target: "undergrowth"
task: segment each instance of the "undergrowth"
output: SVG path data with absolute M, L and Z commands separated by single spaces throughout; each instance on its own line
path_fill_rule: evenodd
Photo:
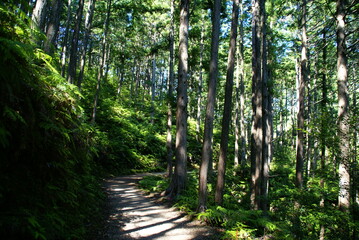
M 258 239 L 262 238 L 273 239 L 302 239 L 311 240 L 318 239 L 322 225 L 327 239 L 342 239 L 349 227 L 353 229 L 358 228 L 348 217 L 348 215 L 327 204 L 325 208 L 320 208 L 318 194 L 314 189 L 304 192 L 290 191 L 292 182 L 288 178 L 272 180 L 273 187 L 277 186 L 281 182 L 282 189 L 286 189 L 286 192 L 272 189 L 272 194 L 269 195 L 271 204 L 270 211 L 266 212 L 251 210 L 249 205 L 247 188 L 249 189 L 248 182 L 240 172 L 229 170 L 226 175 L 228 184 L 226 186 L 223 206 L 216 206 L 213 199 L 214 191 L 214 177 L 208 182 L 208 190 L 207 211 L 200 213 L 196 212 L 198 201 L 198 172 L 194 171 L 188 174 L 188 178 L 186 188 L 179 197 L 175 199 L 174 206 L 195 218 L 208 224 L 209 225 L 223 229 L 223 234 L 222 239 Z M 161 192 L 165 190 L 170 181 L 162 176 L 150 176 L 143 179 L 140 183 L 140 187 L 149 192 Z M 301 207 L 299 210 L 294 208 L 294 200 L 301 202 Z M 274 168 L 273 174 L 279 174 L 284 169 L 278 169 Z M 299 226 L 294 218 L 299 215 Z M 330 195 L 327 195 L 327 203 L 334 200 L 330 200 Z M 312 182 L 310 187 L 316 186 Z
M 25 14 L 17 14 L 10 5 L 0 4 L 0 111 L 2 115 L 0 121 L 0 235 L 5 239 L 84 239 L 93 225 L 93 221 L 100 215 L 103 196 L 99 183 L 98 172 L 99 165 L 93 160 L 93 156 L 97 154 L 92 136 L 96 131 L 94 127 L 86 123 L 79 101 L 81 95 L 75 86 L 67 83 L 58 72 L 52 57 L 45 53 L 35 45 L 36 39 L 31 28 L 27 25 L 30 21 Z

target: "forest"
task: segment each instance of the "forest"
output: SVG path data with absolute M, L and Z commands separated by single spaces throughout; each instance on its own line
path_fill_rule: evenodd
M 221 239 L 359 239 L 359 143 L 358 69 L 359 49 L 359 2 L 355 0 L 139 0 L 1 0 L 0 5 L 0 233 L 1 239 L 96 239 L 96 232 L 101 229 L 106 196 L 102 188 L 103 178 L 144 172 L 164 172 L 166 177 L 146 177 L 139 183 L 143 189 L 159 192 L 180 209 L 209 225 L 222 229 Z

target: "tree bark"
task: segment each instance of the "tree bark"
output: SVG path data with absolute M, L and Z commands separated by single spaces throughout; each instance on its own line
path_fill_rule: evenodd
M 261 72 L 262 66 L 261 40 L 262 36 L 260 4 L 260 0 L 254 0 L 252 6 L 252 77 L 252 103 L 253 115 L 252 119 L 251 144 L 251 208 L 255 210 L 260 210 L 261 178 L 263 159 L 263 92 L 262 94 L 263 87 L 262 76 Z
M 243 167 L 246 160 L 246 132 L 244 114 L 244 108 L 245 110 L 244 102 L 245 98 L 244 93 L 245 95 L 244 89 L 245 91 L 244 82 L 244 48 L 243 43 L 244 39 L 243 22 L 244 19 L 243 14 L 243 4 L 244 3 L 240 2 L 240 37 L 239 44 L 238 48 L 239 48 L 238 52 L 239 58 L 237 61 L 237 70 L 236 91 L 236 95 L 235 130 L 235 158 L 234 162 L 235 166 L 239 166 L 239 161 Z M 238 146 L 240 142 L 240 147 Z
M 239 92 L 240 80 L 240 72 L 239 74 L 240 68 L 240 58 L 237 53 L 236 78 L 235 97 L 235 107 L 234 126 L 234 133 L 235 137 L 234 148 L 235 146 L 234 153 L 234 166 L 236 169 L 239 165 L 239 155 L 240 147 L 239 149 L 240 133 L 240 118 L 239 120 L 240 112 L 240 102 L 239 104 L 240 98 Z M 241 52 L 238 46 L 237 47 L 237 52 Z
M 338 207 L 344 211 L 348 211 L 350 204 L 350 171 L 349 167 L 350 163 L 349 156 L 349 105 L 348 92 L 347 69 L 347 58 L 346 53 L 345 32 L 346 0 L 337 0 L 337 11 L 336 15 L 337 25 L 337 71 L 338 93 L 338 126 L 339 148 L 339 186 Z
M 121 56 L 120 60 L 121 64 L 120 66 L 121 66 L 119 70 L 118 71 L 118 85 L 116 97 L 119 99 L 121 95 L 121 93 L 122 85 L 124 81 L 124 56 Z
M 260 205 L 260 209 L 265 212 L 268 210 L 268 202 L 269 174 L 269 165 L 271 161 L 272 157 L 272 108 L 269 79 L 269 75 L 267 61 L 267 48 L 266 25 L 267 18 L 266 20 L 265 0 L 260 1 L 261 23 L 262 24 L 261 51 L 262 69 L 261 76 L 263 84 L 262 83 L 263 113 L 263 149 L 262 158 L 263 156 L 262 165 L 261 182 Z
M 71 46 L 70 56 L 69 60 L 68 71 L 67 81 L 72 84 L 75 83 L 76 75 L 77 56 L 78 52 L 78 44 L 80 28 L 82 19 L 84 3 L 84 0 L 79 0 L 75 23 L 74 32 L 72 37 Z
M 67 18 L 66 20 L 65 33 L 62 44 L 61 59 L 61 76 L 65 77 L 66 71 L 65 72 L 66 67 L 66 63 L 68 48 L 69 29 L 72 16 L 71 14 L 72 10 L 72 0 L 68 0 Z
M 247 156 L 246 155 L 246 141 L 247 143 L 246 137 L 245 116 L 244 117 L 245 105 L 245 87 L 244 83 L 245 75 L 244 67 L 245 69 L 244 56 L 244 29 L 243 25 L 244 19 L 243 3 L 241 1 L 240 9 L 241 7 L 241 12 L 240 33 L 240 39 L 241 37 L 240 46 L 240 62 L 241 66 L 240 73 L 240 122 L 240 131 L 241 153 L 240 162 L 243 168 L 244 164 L 245 166 Z
M 60 19 L 63 1 L 62 3 L 62 0 L 52 0 L 51 7 L 51 14 L 49 23 L 47 26 L 46 35 L 46 39 L 44 47 L 44 51 L 50 55 L 54 54 L 53 53 L 53 49 L 55 48 L 55 44 L 57 37 L 60 23 Z
M 169 51 L 170 55 L 169 60 L 169 73 L 168 82 L 167 105 L 167 137 L 166 141 L 167 159 L 167 177 L 170 178 L 172 177 L 173 160 L 172 139 L 172 132 L 171 134 L 172 126 L 172 104 L 173 94 L 174 72 L 174 0 L 171 0 L 171 21 L 169 39 Z
M 156 77 L 156 57 L 157 56 L 153 55 L 152 64 L 152 69 L 151 74 L 152 72 L 151 81 L 151 123 L 153 126 L 154 122 L 155 107 L 154 104 L 155 99 Z
M 201 212 L 206 209 L 207 193 L 207 183 L 208 171 L 212 169 L 212 146 L 213 130 L 214 112 L 216 93 L 216 87 L 218 75 L 218 53 L 219 43 L 220 21 L 220 10 L 221 0 L 214 0 L 214 3 L 212 17 L 212 31 L 211 54 L 208 93 L 207 97 L 206 116 L 205 120 L 204 133 L 201 164 L 199 178 L 199 198 L 198 211 Z
M 328 89 L 327 88 L 327 50 L 326 35 L 326 31 L 324 28 L 323 33 L 323 37 L 324 43 L 322 61 L 323 59 L 322 85 L 322 89 L 321 112 L 321 121 L 320 142 L 321 156 L 320 167 L 321 171 L 320 188 L 324 188 L 325 181 L 325 177 L 324 177 L 326 169 L 326 140 L 327 136 L 326 117 L 328 116 L 327 109 L 327 100 L 328 102 L 327 93 Z M 319 238 L 321 239 L 319 240 L 324 240 L 325 238 L 325 229 L 324 225 L 321 225 L 320 234 Z M 325 198 L 324 194 L 322 194 L 320 202 L 320 207 L 322 207 L 324 212 L 325 204 Z
M 297 188 L 301 189 L 303 186 L 303 177 L 304 155 L 304 136 L 305 128 L 304 124 L 305 120 L 305 102 L 304 104 L 305 96 L 305 86 L 308 78 L 307 65 L 308 60 L 307 53 L 307 44 L 306 21 L 306 0 L 303 0 L 302 5 L 302 18 L 301 22 L 302 34 L 301 40 L 302 42 L 301 51 L 300 70 L 300 74 L 298 90 L 299 94 L 298 95 L 298 102 L 297 125 L 297 130 L 296 153 L 296 179 L 295 183 Z
M 98 103 L 100 90 L 101 88 L 101 84 L 102 78 L 104 74 L 104 67 L 106 64 L 106 58 L 108 55 L 107 51 L 109 51 L 109 48 L 107 42 L 107 37 L 109 26 L 110 17 L 111 11 L 111 6 L 112 0 L 109 0 L 108 3 L 107 9 L 106 18 L 104 25 L 104 32 L 102 42 L 102 54 L 100 60 L 100 65 L 98 71 L 97 82 L 94 100 L 92 116 L 91 122 L 94 124 L 96 120 L 97 110 Z
M 37 0 L 36 3 L 36 4 L 33 10 L 32 17 L 32 29 L 39 28 L 42 32 L 44 29 L 45 14 L 46 8 L 47 0 Z
M 239 0 L 233 0 L 232 20 L 231 24 L 230 43 L 228 56 L 227 69 L 226 81 L 225 92 L 225 98 L 223 115 L 222 124 L 221 141 L 220 146 L 220 153 L 218 165 L 218 171 L 216 188 L 215 197 L 215 201 L 217 205 L 222 205 L 223 201 L 223 194 L 225 182 L 225 174 L 227 157 L 228 145 L 228 137 L 231 117 L 232 107 L 233 80 L 235 60 L 236 47 L 237 35 L 238 22 L 239 8 Z
M 188 39 L 189 17 L 189 0 L 181 0 L 180 5 L 180 18 L 179 41 L 179 55 L 178 78 L 177 99 L 176 122 L 176 150 L 175 154 L 176 160 L 175 169 L 169 189 L 167 189 L 167 194 L 168 192 L 170 198 L 178 196 L 182 191 L 184 189 L 187 175 L 186 169 L 187 155 L 187 105 L 188 101 L 187 90 L 188 66 Z
M 203 78 L 203 70 L 202 72 L 203 66 L 203 62 L 204 42 L 204 34 L 205 30 L 204 23 L 204 19 L 202 19 L 202 23 L 200 49 L 200 54 L 199 73 L 199 80 L 197 94 L 198 92 L 197 105 L 196 134 L 197 141 L 200 142 L 201 126 L 201 118 L 202 98 Z
M 88 0 L 88 7 L 85 20 L 85 33 L 83 41 L 83 46 L 81 54 L 80 65 L 80 70 L 77 82 L 77 86 L 81 89 L 81 85 L 83 80 L 85 64 L 87 52 L 88 44 L 89 41 L 92 23 L 93 15 L 95 7 L 95 4 L 96 0 Z

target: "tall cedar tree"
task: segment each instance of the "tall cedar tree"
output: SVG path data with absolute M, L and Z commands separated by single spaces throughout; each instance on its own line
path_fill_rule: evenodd
M 45 15 L 46 10 L 47 0 L 37 0 L 36 3 L 36 4 L 33 10 L 32 17 L 32 28 L 35 29 L 36 27 L 43 31 L 45 23 Z
M 78 7 L 76 14 L 75 25 L 71 43 L 70 55 L 68 69 L 68 74 L 67 79 L 69 83 L 74 83 L 76 76 L 77 55 L 78 51 L 78 43 L 80 31 L 80 28 L 82 20 L 83 10 L 84 4 L 84 0 L 79 0 Z
M 225 92 L 225 97 L 222 126 L 219 161 L 218 164 L 218 172 L 216 188 L 215 197 L 215 201 L 217 205 L 222 205 L 223 199 L 223 194 L 225 182 L 225 175 L 227 155 L 228 145 L 228 138 L 230 122 L 231 118 L 232 104 L 233 80 L 236 50 L 237 30 L 238 26 L 239 6 L 239 0 L 233 0 L 233 4 L 232 17 L 229 49 L 227 66 L 227 70 Z
M 169 197 L 172 198 L 178 196 L 181 192 L 184 189 L 187 175 L 186 169 L 187 159 L 187 105 L 188 101 L 187 90 L 188 66 L 188 39 L 189 17 L 189 0 L 181 0 L 180 5 L 180 18 L 179 41 L 179 55 L 178 78 L 177 99 L 176 122 L 176 144 L 175 155 L 176 159 L 174 175 L 172 177 L 171 183 L 167 191 Z
M 51 14 L 49 17 L 49 22 L 47 26 L 46 33 L 46 38 L 45 42 L 44 51 L 49 54 L 53 54 L 53 49 L 55 45 L 55 41 L 56 41 L 60 24 L 60 19 L 63 2 L 62 0 L 52 0 L 51 7 Z
M 205 211 L 206 207 L 207 193 L 207 183 L 208 171 L 210 167 L 212 169 L 211 163 L 212 161 L 212 146 L 213 130 L 214 112 L 216 93 L 216 87 L 218 75 L 218 52 L 219 44 L 220 22 L 220 14 L 221 0 L 214 0 L 214 3 L 212 15 L 212 35 L 211 50 L 211 54 L 208 91 L 205 124 L 204 129 L 204 133 L 201 164 L 199 176 L 199 196 L 198 211 L 201 212 Z
M 252 209 L 259 210 L 257 209 L 265 210 L 266 204 L 266 197 L 268 182 L 268 153 L 265 151 L 268 151 L 268 136 L 269 131 L 266 131 L 267 119 L 270 110 L 264 107 L 269 107 L 268 97 L 267 82 L 266 44 L 265 27 L 265 0 L 254 0 L 252 6 L 252 74 L 252 106 L 253 112 L 251 138 L 251 203 Z
M 306 15 L 306 0 L 302 0 L 302 8 L 301 27 L 302 31 L 301 42 L 301 49 L 300 72 L 299 85 L 298 92 L 299 90 L 298 98 L 298 102 L 299 108 L 298 106 L 297 121 L 297 131 L 296 154 L 296 187 L 300 189 L 303 187 L 303 176 L 304 154 L 304 132 L 305 128 L 304 124 L 305 118 L 305 87 L 308 77 L 308 69 L 307 64 L 308 66 L 307 47 L 307 39 L 306 20 L 307 16 Z
M 72 0 L 68 0 L 67 9 L 67 16 L 66 20 L 65 31 L 64 36 L 62 42 L 61 61 L 61 76 L 65 77 L 66 73 L 66 61 L 68 49 L 69 48 L 68 46 L 69 32 L 70 24 L 72 17 L 72 5 L 73 1 Z
M 263 84 L 262 92 L 263 96 L 263 154 L 262 171 L 261 175 L 262 179 L 261 184 L 261 210 L 266 211 L 268 210 L 267 201 L 268 196 L 269 180 L 269 165 L 271 161 L 272 157 L 272 119 L 272 98 L 270 92 L 269 74 L 268 70 L 267 59 L 267 42 L 266 25 L 267 17 L 265 7 L 265 0 L 260 2 L 262 36 L 261 51 L 262 59 L 262 68 L 261 72 Z
M 240 2 L 240 26 L 239 28 L 240 32 L 239 43 L 237 47 L 238 51 L 237 57 L 238 57 L 237 63 L 236 84 L 236 99 L 235 106 L 236 104 L 235 117 L 235 151 L 234 164 L 236 168 L 240 161 L 242 166 L 244 166 L 246 159 L 246 141 L 244 112 L 245 108 L 244 103 L 245 99 L 244 77 L 244 46 L 243 44 L 244 38 L 243 21 L 244 23 L 243 8 L 243 4 L 244 3 Z M 240 147 L 238 146 L 240 141 Z
M 169 73 L 168 84 L 167 107 L 167 136 L 166 140 L 167 160 L 167 175 L 170 179 L 172 176 L 173 161 L 172 138 L 171 130 L 172 128 L 172 102 L 173 94 L 174 72 L 174 0 L 171 0 L 171 14 L 169 40 L 169 51 L 170 55 L 169 64 Z
M 199 77 L 197 93 L 198 93 L 197 97 L 197 107 L 196 136 L 197 141 L 200 142 L 200 136 L 201 132 L 200 128 L 201 124 L 201 119 L 202 99 L 203 79 L 203 63 L 204 43 L 204 35 L 205 31 L 204 18 L 202 14 L 201 19 L 202 23 L 201 28 L 201 32 L 200 49 L 200 53 L 199 72 Z
M 112 0 L 109 0 L 107 4 L 107 10 L 106 17 L 104 25 L 104 30 L 102 42 L 102 49 L 99 68 L 98 72 L 96 89 L 95 94 L 93 108 L 91 123 L 95 123 L 96 119 L 97 109 L 99 99 L 99 95 L 101 87 L 101 84 L 102 78 L 104 74 L 104 67 L 105 67 L 108 54 L 108 50 L 109 48 L 107 43 L 107 39 L 109 27 L 110 18 L 111 12 L 111 8 Z
M 88 45 L 90 39 L 90 35 L 92 23 L 93 15 L 95 7 L 95 4 L 96 0 L 88 0 L 88 7 L 85 19 L 85 33 L 83 41 L 83 46 L 81 54 L 80 65 L 80 70 L 79 75 L 77 81 L 77 85 L 80 89 L 81 88 L 82 80 L 83 80 L 85 64 L 87 51 Z
M 345 27 L 346 5 L 346 0 L 337 0 L 337 13 L 336 17 L 337 23 L 337 71 L 338 93 L 338 125 L 339 147 L 339 192 L 338 205 L 343 211 L 347 211 L 350 205 L 350 171 L 349 167 L 350 163 L 349 158 L 349 145 L 350 141 L 349 136 L 349 110 L 348 87 L 347 75 L 348 75 L 345 37 Z

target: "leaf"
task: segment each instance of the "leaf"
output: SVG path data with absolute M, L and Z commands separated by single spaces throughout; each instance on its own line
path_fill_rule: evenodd
M 25 125 L 27 125 L 25 119 L 21 116 L 20 112 L 8 107 L 9 106 L 5 106 L 4 109 L 3 116 L 6 117 L 7 117 L 14 121 L 18 121 Z

